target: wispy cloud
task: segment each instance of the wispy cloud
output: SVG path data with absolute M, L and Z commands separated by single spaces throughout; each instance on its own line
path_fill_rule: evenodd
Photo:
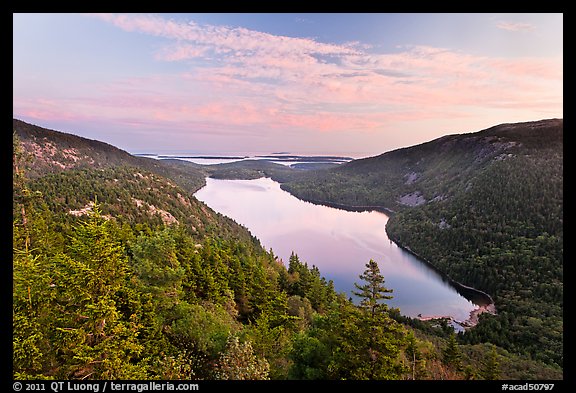
M 372 132 L 407 119 L 425 120 L 447 116 L 464 116 L 478 109 L 501 108 L 562 108 L 562 58 L 494 58 L 470 54 L 450 49 L 425 46 L 404 46 L 392 53 L 376 53 L 360 42 L 341 44 L 324 43 L 313 39 L 282 36 L 236 27 L 206 25 L 170 20 L 154 15 L 122 15 L 98 14 L 94 16 L 123 30 L 165 38 L 165 44 L 154 54 L 157 61 L 190 63 L 189 71 L 176 74 L 161 74 L 137 78 L 129 78 L 94 87 L 90 96 L 78 97 L 58 104 L 71 112 L 88 113 L 87 106 L 98 107 L 109 116 L 128 119 L 149 118 L 159 127 L 163 124 L 183 129 L 187 126 L 213 124 L 217 128 L 229 127 L 245 132 L 254 127 L 276 130 L 297 129 L 327 132 L 350 131 Z M 534 28 L 529 24 L 500 22 L 498 28 L 516 31 L 530 31 Z M 53 105 L 45 113 L 52 116 Z M 20 103 L 31 110 L 31 103 Z
M 307 18 L 299 17 L 295 17 L 294 20 L 294 22 L 304 24 L 312 24 L 315 22 L 312 20 Z
M 535 30 L 535 26 L 531 24 L 527 23 L 519 22 L 513 22 L 501 21 L 497 23 L 496 27 L 500 29 L 509 31 L 518 32 L 531 32 Z
M 274 35 L 255 31 L 240 27 L 235 28 L 224 26 L 201 25 L 191 21 L 187 23 L 164 19 L 153 15 L 128 15 L 94 14 L 93 15 L 127 31 L 134 31 L 177 40 L 188 41 L 202 47 L 208 46 L 221 53 L 253 53 L 278 55 L 299 52 L 337 55 L 355 52 L 353 48 L 342 46 L 322 43 L 309 39 Z

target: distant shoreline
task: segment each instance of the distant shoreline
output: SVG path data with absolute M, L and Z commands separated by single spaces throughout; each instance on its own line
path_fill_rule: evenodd
M 401 244 L 395 240 L 389 237 L 397 246 L 410 253 L 431 267 L 440 274 L 453 285 L 460 294 L 473 303 L 480 307 L 487 307 L 496 304 L 490 295 L 483 291 L 463 284 L 450 278 L 447 274 L 441 271 L 437 266 L 413 251 L 407 246 Z M 484 301 L 479 301 L 480 297 Z M 470 299 L 471 296 L 474 299 Z
M 473 327 L 477 325 L 479 321 L 479 316 L 484 313 L 488 313 L 493 315 L 497 314 L 494 302 L 486 305 L 481 305 L 471 311 L 469 317 L 465 320 L 461 321 L 457 320 L 453 317 L 448 315 L 444 316 L 425 316 L 419 315 L 416 319 L 423 321 L 427 321 L 443 319 L 447 319 L 459 325 L 466 330 Z
M 247 159 L 282 161 L 307 161 L 330 162 L 348 162 L 354 160 L 354 158 L 346 156 L 322 155 L 288 155 L 282 154 L 274 155 L 276 154 L 266 155 L 259 154 L 253 155 L 219 155 L 187 154 L 170 154 L 148 153 L 133 153 L 134 156 L 144 156 L 149 157 L 153 156 L 159 159 L 220 159 L 224 160 L 228 159 L 232 160 Z
M 295 197 L 303 201 L 318 205 L 321 205 L 329 207 L 337 208 L 342 210 L 358 212 L 367 211 L 377 211 L 384 214 L 389 215 L 395 214 L 395 211 L 386 207 L 377 205 L 351 205 L 333 202 L 324 201 L 309 199 L 302 198 L 293 194 L 289 191 L 281 187 L 284 191 L 288 192 Z

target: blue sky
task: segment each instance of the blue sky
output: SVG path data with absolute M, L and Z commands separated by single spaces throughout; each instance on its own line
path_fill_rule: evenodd
M 131 152 L 190 152 L 207 153 L 291 151 L 306 153 L 346 153 L 373 154 L 421 143 L 449 133 L 472 132 L 501 123 L 563 117 L 563 14 L 233 14 L 13 14 L 13 117 L 43 126 L 107 142 Z

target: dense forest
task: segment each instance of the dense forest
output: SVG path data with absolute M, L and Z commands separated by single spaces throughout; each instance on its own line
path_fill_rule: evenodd
M 548 120 L 537 122 L 500 125 L 477 133 L 447 136 L 424 144 L 349 163 L 329 171 L 307 173 L 304 177 L 283 184 L 283 188 L 306 200 L 336 203 L 349 206 L 377 206 L 393 213 L 385 229 L 391 239 L 425 259 L 456 281 L 487 292 L 494 298 L 498 311 L 497 316 L 483 315 L 480 325 L 462 337 L 462 342 L 472 343 L 489 342 L 510 350 L 553 365 L 563 367 L 563 120 Z
M 61 167 L 52 146 L 41 145 L 42 155 L 15 124 L 13 155 L 13 378 L 18 379 L 502 379 L 562 379 L 562 371 L 559 365 L 486 336 L 485 322 L 459 336 L 441 321 L 426 322 L 407 318 L 385 304 L 390 294 L 376 264 L 366 260 L 366 271 L 358 277 L 356 291 L 361 300 L 357 305 L 335 290 L 316 267 L 311 267 L 294 253 L 286 265 L 264 249 L 247 230 L 196 200 L 191 193 L 202 173 L 193 165 L 152 166 L 122 159 L 113 165 Z M 532 287 L 556 299 L 558 287 Z M 544 243 L 553 248 L 555 243 L 546 237 L 536 248 L 541 255 Z M 66 153 L 78 155 L 79 145 L 71 142 Z M 63 151 L 56 136 L 51 141 L 56 151 Z M 533 324 L 539 318 L 528 316 L 527 322 Z M 87 160 L 94 159 L 94 152 L 86 152 Z M 541 335 L 553 343 L 556 337 Z M 195 183 L 185 178 L 189 172 Z M 549 237 L 557 234 L 550 228 Z

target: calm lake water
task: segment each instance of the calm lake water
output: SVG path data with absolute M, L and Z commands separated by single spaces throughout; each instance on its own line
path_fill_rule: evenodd
M 388 301 L 389 306 L 398 307 L 403 315 L 415 317 L 419 314 L 426 316 L 451 316 L 457 320 L 466 320 L 476 305 L 462 296 L 435 271 L 411 254 L 403 250 L 388 239 L 385 230 L 388 217 L 381 212 L 352 212 L 305 202 L 280 189 L 280 184 L 268 178 L 253 180 L 220 180 L 208 178 L 206 186 L 194 195 L 213 209 L 229 217 L 248 228 L 261 242 L 266 249 L 270 249 L 287 264 L 292 251 L 296 253 L 301 261 L 318 267 L 323 277 L 334 282 L 336 290 L 350 296 L 356 282 L 360 283 L 359 275 L 365 270 L 366 263 L 372 258 L 377 262 L 385 279 L 385 286 L 392 289 L 394 298 Z

